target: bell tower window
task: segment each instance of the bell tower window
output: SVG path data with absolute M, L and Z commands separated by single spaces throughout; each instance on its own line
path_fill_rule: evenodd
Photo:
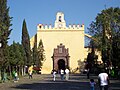
M 62 12 L 58 12 L 56 16 L 55 24 L 54 27 L 56 28 L 60 28 L 58 29 L 62 28 L 66 28 L 66 23 L 64 19 L 64 14 Z
M 61 20 L 61 16 L 59 16 L 59 22 L 63 21 Z

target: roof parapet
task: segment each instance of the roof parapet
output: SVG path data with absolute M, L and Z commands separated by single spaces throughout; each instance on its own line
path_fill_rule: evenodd
M 42 24 L 38 24 L 37 26 L 37 30 L 50 30 L 48 29 L 54 30 L 52 29 L 56 30 L 61 29 L 59 30 L 63 29 L 67 29 L 70 30 L 68 29 L 72 30 L 70 29 L 80 30 L 84 30 L 84 24 L 80 25 L 81 24 L 69 24 L 68 27 L 62 28 L 54 28 L 50 23 L 49 25 L 45 24 L 46 25 Z

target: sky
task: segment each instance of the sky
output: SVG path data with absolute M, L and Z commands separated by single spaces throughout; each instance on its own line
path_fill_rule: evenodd
M 9 28 L 13 29 L 11 33 L 9 38 L 8 43 L 10 46 L 13 42 L 13 41 L 21 43 L 22 31 L 22 26 L 24 18 L 26 20 L 27 28 L 30 38 L 36 34 L 37 30 L 37 25 L 40 24 L 52 24 L 54 27 L 54 23 L 56 18 L 56 13 L 59 12 L 63 12 L 65 16 L 65 20 L 67 25 L 72 24 L 84 24 L 85 26 L 85 32 L 87 32 L 87 28 L 88 28 L 92 21 L 94 21 L 97 14 L 101 12 L 103 9 L 113 7 L 119 7 L 120 9 L 120 0 L 8 0 L 7 5 L 10 9 L 9 12 L 10 17 L 13 17 L 11 23 L 12 24 L 14 24 Z

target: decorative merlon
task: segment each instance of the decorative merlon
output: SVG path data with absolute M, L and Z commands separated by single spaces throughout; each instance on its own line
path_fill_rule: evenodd
M 84 24 L 80 25 L 81 24 L 69 24 L 68 27 L 55 27 L 57 28 L 53 27 L 50 23 L 49 25 L 45 24 L 46 25 L 42 24 L 38 24 L 37 26 L 37 30 L 56 30 L 60 29 L 58 30 L 65 29 L 69 29 L 67 30 L 71 29 L 82 30 L 84 30 Z

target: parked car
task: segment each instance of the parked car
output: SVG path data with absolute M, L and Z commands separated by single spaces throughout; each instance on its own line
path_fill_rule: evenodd
M 38 74 L 41 74 L 41 68 L 37 67 L 33 67 L 34 72 Z

